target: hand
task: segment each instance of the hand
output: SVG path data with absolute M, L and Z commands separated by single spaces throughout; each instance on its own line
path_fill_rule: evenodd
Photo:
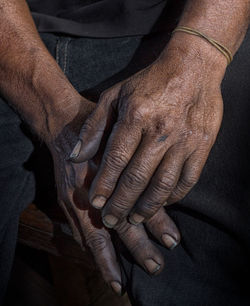
M 1 93 L 12 107 L 14 107 L 24 120 L 40 138 L 46 142 L 53 156 L 59 201 L 65 212 L 72 227 L 74 236 L 82 246 L 85 241 L 94 254 L 97 263 L 103 274 L 105 280 L 119 292 L 120 273 L 113 246 L 111 242 L 109 233 L 100 223 L 100 219 L 97 212 L 89 206 L 88 202 L 83 199 L 86 193 L 85 189 L 88 185 L 91 178 L 92 168 L 95 164 L 94 161 L 84 162 L 78 165 L 73 165 L 66 158 L 72 149 L 72 145 L 78 136 L 82 124 L 93 109 L 94 105 L 84 99 L 77 93 L 56 62 L 49 53 L 40 38 L 33 21 L 26 2 L 13 0 L 14 1 L 4 1 L 1 9 L 0 28 L 2 32 L 0 50 L 0 87 Z M 153 273 L 161 270 L 163 266 L 163 259 L 159 252 L 148 239 L 143 227 L 137 228 L 125 222 L 117 228 L 119 235 L 139 263 Z M 162 224 L 156 228 L 155 224 L 159 222 L 153 219 L 148 223 L 147 227 L 161 242 L 173 247 L 173 236 L 178 242 L 179 238 L 178 231 L 171 220 L 164 214 L 159 213 Z
M 99 170 L 92 184 L 89 197 L 92 205 L 97 208 L 102 208 L 103 221 L 106 226 L 111 228 L 115 226 L 130 214 L 130 222 L 135 225 L 148 220 L 164 205 L 173 203 L 182 199 L 190 190 L 198 180 L 211 148 L 215 140 L 222 120 L 223 106 L 220 88 L 220 84 L 225 70 L 225 62 L 223 57 L 218 59 L 223 63 L 216 61 L 219 57 L 213 56 L 213 52 L 219 52 L 202 41 L 203 45 L 199 49 L 196 44 L 189 45 L 185 40 L 185 45 L 179 38 L 178 43 L 172 40 L 167 49 L 157 61 L 147 68 L 131 77 L 127 80 L 114 86 L 103 94 L 96 109 L 84 125 L 81 132 L 80 139 L 71 156 L 71 160 L 77 163 L 82 162 L 94 156 L 107 129 L 107 123 L 113 117 L 113 124 Z
M 81 125 L 96 105 L 82 98 L 80 109 L 74 120 L 64 128 L 59 136 L 53 142 L 48 144 L 53 157 L 58 194 L 58 200 L 71 226 L 75 240 L 83 247 L 89 247 L 102 274 L 107 283 L 112 287 L 114 291 L 120 294 L 122 290 L 121 285 L 120 267 L 117 261 L 114 247 L 112 243 L 110 233 L 102 224 L 100 211 L 93 208 L 88 201 L 88 193 L 89 185 L 96 172 L 98 164 L 98 155 L 91 161 L 74 164 L 65 158 L 72 148 L 72 144 L 78 136 Z M 143 226 L 139 227 L 129 224 L 125 219 L 116 229 L 119 236 L 138 263 L 150 274 L 158 274 L 163 268 L 164 264 L 162 256 L 157 248 L 150 242 Z M 146 224 L 148 230 L 165 246 L 171 249 L 175 247 L 180 240 L 180 236 L 178 231 L 172 220 L 162 210 L 157 214 L 157 219 L 153 218 Z

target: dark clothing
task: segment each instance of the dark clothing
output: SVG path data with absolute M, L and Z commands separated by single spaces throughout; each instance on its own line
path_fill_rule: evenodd
M 0 184 L 1 188 L 0 197 L 0 304 L 6 287 L 10 272 L 15 249 L 19 217 L 22 210 L 33 200 L 35 189 L 34 177 L 32 173 L 25 170 L 23 166 L 24 162 L 29 158 L 33 148 L 32 144 L 29 139 L 25 137 L 20 127 L 21 121 L 19 118 L 5 102 L 0 97 L 0 149 L 1 153 L 0 166 Z
M 222 92 L 224 103 L 224 115 L 222 125 L 215 144 L 210 154 L 198 183 L 186 197 L 180 202 L 167 209 L 170 216 L 174 219 L 182 234 L 182 242 L 173 252 L 159 246 L 165 257 L 165 268 L 162 274 L 156 277 L 150 277 L 128 257 L 123 257 L 127 287 L 135 305 L 140 306 L 156 306 L 160 305 L 169 306 L 209 306 L 230 305 L 239 306 L 250 305 L 250 294 L 248 281 L 250 272 L 250 135 L 250 47 L 250 29 L 243 43 L 231 64 L 228 68 L 222 84 Z
M 0 97 L 0 150 L 1 154 L 0 165 L 0 184 L 1 188 L 0 197 L 0 306 L 2 301 L 9 277 L 14 256 L 17 237 L 18 223 L 20 214 L 34 199 L 35 195 L 36 183 L 34 174 L 28 170 L 26 165 L 34 149 L 31 141 L 23 132 L 23 128 L 21 120 L 17 114 L 7 105 L 6 101 Z M 69 79 L 78 91 L 82 91 L 93 87 L 117 73 L 129 63 L 140 41 L 140 37 L 128 38 L 104 39 L 73 39 L 69 37 L 59 37 L 52 34 L 42 34 L 41 36 L 45 44 Z M 114 83 L 114 80 L 107 83 L 106 87 Z
M 225 110 L 221 129 L 198 184 L 181 203 L 175 204 L 167 210 L 176 222 L 182 232 L 182 242 L 175 250 L 169 251 L 158 245 L 164 254 L 166 266 L 162 274 L 156 277 L 149 277 L 124 250 L 121 255 L 123 270 L 123 277 L 133 304 L 137 306 L 202 306 L 245 306 L 250 305 L 250 292 L 247 280 L 250 272 L 250 196 L 249 192 L 250 176 L 250 135 L 250 85 L 250 31 L 227 71 L 222 88 Z M 159 45 L 156 40 L 161 38 L 156 36 L 143 39 L 139 37 L 103 39 L 60 37 L 45 33 L 42 37 L 53 56 L 57 55 L 57 61 L 69 79 L 78 91 L 84 91 L 88 94 L 99 92 L 140 69 L 151 62 L 158 53 L 156 49 Z M 22 134 L 19 126 L 20 121 L 17 115 L 1 99 L 0 108 L 1 171 L 0 176 L 1 187 L 0 200 L 0 274 L 0 295 L 3 295 L 9 273 L 10 263 L 13 257 L 17 228 L 17 216 L 21 209 L 32 200 L 34 185 L 34 177 L 21 166 L 32 152 L 31 142 Z
M 166 6 L 167 0 L 80 0 L 27 0 L 39 32 L 45 32 L 62 33 L 71 35 L 93 37 L 117 37 L 137 35 L 144 35 L 149 33 Z

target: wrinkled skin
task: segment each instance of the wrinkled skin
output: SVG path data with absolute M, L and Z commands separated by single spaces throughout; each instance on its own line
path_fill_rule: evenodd
M 80 162 L 90 158 L 98 148 L 109 119 L 113 117 L 113 128 L 107 143 L 100 167 L 90 190 L 90 201 L 95 208 L 102 208 L 103 223 L 108 227 L 113 228 L 129 216 L 131 224 L 138 224 L 149 219 L 165 205 L 179 201 L 188 193 L 198 180 L 209 153 L 218 133 L 222 118 L 223 108 L 220 86 L 225 69 L 225 62 L 215 70 L 215 65 L 212 60 L 213 52 L 210 59 L 205 62 L 204 57 L 193 47 L 186 52 L 180 48 L 172 48 L 171 42 L 167 51 L 152 65 L 123 82 L 116 85 L 103 94 L 95 111 L 86 122 L 82 129 L 80 138 L 81 146 L 79 152 L 73 151 L 73 162 Z
M 75 120 L 65 127 L 62 133 L 53 144 L 49 145 L 49 147 L 53 157 L 58 194 L 58 200 L 71 226 L 75 240 L 83 247 L 87 245 L 94 256 L 97 264 L 102 273 L 104 278 L 112 287 L 117 293 L 121 293 L 121 280 L 120 271 L 111 237 L 108 229 L 102 225 L 100 212 L 91 206 L 88 201 L 88 192 L 89 186 L 96 172 L 101 157 L 100 153 L 91 161 L 74 164 L 65 158 L 72 148 L 71 143 L 78 135 L 81 124 L 96 105 L 84 99 L 84 110 L 80 110 Z M 159 251 L 149 240 L 143 225 L 137 227 L 124 220 L 116 229 L 120 238 L 127 247 L 137 262 L 150 274 L 157 274 L 163 269 L 164 263 L 163 258 Z M 145 225 L 158 241 L 167 247 L 172 248 L 179 242 L 180 238 L 179 232 L 173 222 L 163 209 Z M 163 233 L 167 235 L 164 240 Z
M 85 100 L 82 100 L 84 107 L 75 119 L 78 108 L 78 95 L 57 64 L 46 49 L 38 34 L 28 7 L 24 0 L 2 0 L 0 14 L 1 43 L 0 48 L 0 85 L 1 93 L 11 106 L 15 108 L 36 134 L 48 144 L 54 160 L 59 201 L 66 214 L 74 232 L 74 236 L 80 244 L 88 243 L 107 282 L 120 281 L 120 275 L 109 233 L 101 224 L 100 213 L 90 206 L 87 200 L 83 199 L 86 195 L 89 183 L 96 167 L 94 161 L 84 162 L 96 156 L 107 125 L 114 125 L 99 169 L 91 188 L 90 197 L 92 204 L 100 208 L 107 202 L 103 211 L 103 216 L 116 216 L 119 222 L 114 227 L 123 241 L 139 264 L 146 268 L 146 260 L 153 259 L 163 267 L 162 257 L 148 239 L 143 226 L 151 231 L 154 236 L 171 248 L 176 244 L 170 237 L 179 242 L 179 233 L 162 208 L 162 204 L 176 201 L 184 196 L 197 180 L 219 129 L 222 113 L 222 103 L 220 91 L 220 84 L 225 71 L 225 58 L 214 48 L 199 38 L 175 33 L 160 59 L 148 68 L 104 93 L 94 114 L 84 121 L 94 108 Z M 227 46 L 234 54 L 242 42 L 249 23 L 249 1 L 231 0 L 189 0 L 181 18 L 181 24 L 198 29 Z M 137 227 L 128 223 L 125 217 L 133 210 L 145 218 L 145 225 L 141 224 Z M 86 122 L 80 136 L 82 147 L 77 146 L 72 158 L 78 165 L 66 160 L 78 138 L 78 134 L 82 123 Z M 72 131 L 68 125 L 69 121 L 79 126 Z M 151 266 L 151 272 L 157 272 L 158 267 Z M 168 239 L 163 239 L 163 233 L 168 233 Z M 133 215 L 133 223 L 137 223 Z M 96 196 L 101 196 L 95 201 Z

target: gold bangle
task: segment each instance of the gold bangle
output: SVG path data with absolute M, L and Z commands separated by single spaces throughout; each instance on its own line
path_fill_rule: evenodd
M 172 33 L 172 34 L 176 32 L 183 32 L 200 37 L 204 39 L 211 44 L 216 48 L 226 57 L 228 64 L 230 64 L 233 59 L 232 53 L 231 52 L 228 48 L 224 46 L 220 43 L 212 38 L 209 37 L 199 31 L 196 30 L 188 27 L 182 26 L 178 26 Z

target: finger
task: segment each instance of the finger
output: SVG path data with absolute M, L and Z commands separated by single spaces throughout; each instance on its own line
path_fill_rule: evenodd
M 181 239 L 181 236 L 179 231 L 172 219 L 168 216 L 164 208 L 162 207 L 161 207 L 154 216 L 149 219 L 145 224 L 146 228 L 150 231 L 155 238 L 166 247 L 171 250 L 173 250 L 179 243 Z
M 108 232 L 104 233 L 105 230 L 103 228 L 102 232 L 98 232 L 96 229 L 93 231 L 85 232 L 85 237 L 87 246 L 89 247 L 94 257 L 96 263 L 101 272 L 104 279 L 111 287 L 117 294 L 121 295 L 122 293 L 121 273 L 119 264 L 117 260 L 115 252 L 110 236 Z
M 121 273 L 119 264 L 117 260 L 116 255 L 111 239 L 109 232 L 103 227 L 98 226 L 94 220 L 100 220 L 101 218 L 99 212 L 95 210 L 86 212 L 85 210 L 74 209 L 72 195 L 70 195 L 70 198 L 67 202 L 67 213 L 68 219 L 73 227 L 73 229 L 77 227 L 77 234 L 80 234 L 81 245 L 86 246 L 89 248 L 102 275 L 104 279 L 111 287 L 117 294 L 121 295 L 122 293 Z M 82 189 L 79 193 L 79 199 L 84 200 Z M 79 236 L 75 237 L 79 239 Z
M 66 217 L 72 231 L 73 238 L 80 246 L 83 251 L 85 248 L 83 244 L 81 232 L 81 228 L 78 220 L 72 208 L 72 204 L 66 201 L 63 201 L 59 200 L 58 203 L 61 208 L 63 211 Z
M 185 163 L 179 180 L 168 199 L 168 204 L 171 204 L 181 200 L 183 198 L 187 195 L 187 194 L 194 186 L 198 181 L 203 168 L 207 159 L 209 151 L 204 152 L 204 149 L 201 153 L 201 151 L 196 151 L 187 159 Z
M 151 275 L 155 275 L 160 273 L 164 266 L 164 260 L 162 255 L 160 252 L 153 244 L 149 239 L 147 235 L 143 225 L 135 226 L 130 224 L 125 220 L 115 227 L 115 228 L 120 238 L 128 249 L 131 254 L 137 262 L 145 271 Z
M 90 201 L 92 205 L 96 208 L 101 209 L 105 204 L 107 200 L 111 195 L 116 185 L 120 175 L 129 162 L 139 144 L 141 140 L 141 129 L 131 128 L 125 123 L 116 123 L 114 127 L 107 143 L 100 167 L 96 176 L 91 186 L 89 194 Z
M 79 139 L 70 155 L 69 160 L 75 163 L 80 163 L 88 160 L 94 157 L 98 150 L 104 133 L 113 116 L 113 110 L 112 103 L 116 103 L 114 99 L 116 91 L 111 91 L 102 95 L 95 110 L 91 114 L 87 119 L 83 125 L 80 132 Z
M 112 227 L 127 216 L 139 197 L 146 187 L 149 181 L 164 155 L 165 152 L 171 144 L 171 142 L 166 140 L 166 142 L 158 142 L 146 135 L 130 162 L 127 168 L 125 169 L 120 178 L 117 186 L 111 197 L 108 201 L 103 210 L 103 222 L 108 227 Z M 137 220 L 133 223 L 138 223 L 143 221 L 143 219 Z
M 130 215 L 130 221 L 135 225 L 136 221 L 141 219 L 146 220 L 150 219 L 166 202 L 169 196 L 177 183 L 185 160 L 185 156 L 181 149 L 176 146 L 172 146 L 165 155 L 151 181 L 147 188 L 141 196 Z

